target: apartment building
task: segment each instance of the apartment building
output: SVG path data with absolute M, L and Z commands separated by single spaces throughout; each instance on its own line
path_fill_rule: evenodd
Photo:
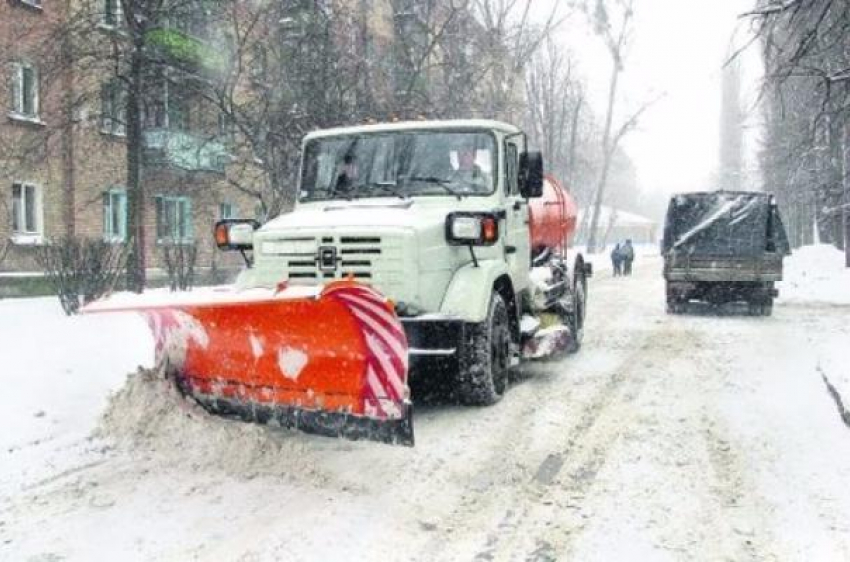
M 69 54 L 60 41 L 80 41 L 81 37 L 66 37 L 62 29 L 74 15 L 74 3 L 36 0 L 12 0 L 0 3 L 0 61 L 4 79 L 0 80 L 0 206 L 3 212 L 0 224 L 0 240 L 8 240 L 5 258 L 0 264 L 0 282 L 38 272 L 36 254 L 49 240 L 64 236 L 83 236 L 118 243 L 127 241 L 127 155 L 124 90 L 107 64 L 99 65 L 93 56 L 84 64 Z M 198 249 L 197 267 L 238 267 L 238 258 L 214 253 L 211 228 L 218 218 L 257 215 L 257 200 L 230 185 L 227 172 L 233 158 L 228 146 L 234 132 L 223 118 L 196 98 L 197 88 L 180 86 L 187 81 L 200 79 L 184 66 L 165 66 L 145 77 L 145 101 L 142 114 L 142 183 L 145 195 L 144 216 L 145 262 L 153 277 L 159 273 L 165 245 L 196 245 Z M 94 4 L 78 5 L 86 10 L 95 5 L 97 22 L 85 38 L 95 50 L 110 42 L 112 34 L 121 33 L 122 17 L 118 0 L 95 0 Z M 176 39 L 202 45 L 212 38 L 206 33 L 203 18 L 188 14 L 157 31 L 164 42 Z

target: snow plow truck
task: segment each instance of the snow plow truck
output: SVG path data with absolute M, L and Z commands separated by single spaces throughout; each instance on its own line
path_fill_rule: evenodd
M 569 264 L 566 251 L 576 224 L 576 207 L 568 192 L 552 177 L 544 176 L 541 153 L 529 150 L 525 133 L 510 124 L 482 120 L 400 122 L 323 130 L 308 134 L 304 141 L 295 209 L 261 225 L 250 219 L 228 219 L 215 224 L 215 241 L 221 250 L 241 252 L 247 266 L 232 286 L 177 295 L 167 302 L 144 303 L 115 297 L 88 306 L 87 312 L 135 309 L 144 313 L 155 335 L 158 365 L 172 374 L 182 390 L 212 413 L 333 436 L 413 446 L 414 439 L 409 377 L 427 377 L 434 361 L 448 367 L 456 396 L 467 405 L 495 404 L 507 389 L 509 369 L 522 361 L 577 351 L 581 345 L 590 266 L 577 254 Z

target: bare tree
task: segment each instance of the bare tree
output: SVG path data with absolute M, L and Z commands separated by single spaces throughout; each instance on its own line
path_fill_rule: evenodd
M 483 107 L 489 116 L 511 120 L 519 119 L 523 114 L 522 95 L 524 72 L 535 54 L 543 43 L 564 20 L 566 16 L 558 3 L 554 3 L 543 24 L 534 24 L 531 15 L 532 0 L 472 0 L 471 6 L 474 16 L 483 27 L 485 41 L 482 46 L 480 57 L 484 89 Z
M 605 112 L 605 123 L 602 128 L 602 165 L 593 200 L 593 210 L 590 220 L 587 251 L 593 254 L 596 250 L 596 231 L 599 220 L 599 215 L 604 199 L 612 155 L 620 139 L 628 130 L 625 126 L 621 127 L 617 134 L 612 135 L 611 129 L 614 116 L 614 107 L 621 74 L 624 67 L 624 60 L 632 28 L 632 6 L 633 0 L 612 0 L 611 4 L 619 13 L 620 19 L 617 30 L 612 28 L 610 8 L 603 0 L 597 0 L 593 18 L 595 30 L 604 40 L 611 60 L 611 76 L 608 82 L 608 102 Z
M 595 147 L 598 128 L 587 104 L 584 84 L 575 71 L 575 63 L 570 53 L 562 48 L 551 37 L 546 40 L 544 47 L 535 56 L 526 73 L 527 129 L 534 141 L 544 153 L 549 170 L 566 184 L 581 204 L 588 204 L 591 194 L 588 186 L 598 160 Z
M 795 246 L 812 240 L 811 232 L 816 228 L 821 238 L 844 248 L 846 266 L 850 267 L 850 149 L 850 19 L 846 2 L 835 0 L 760 0 L 754 10 L 743 15 L 753 23 L 755 34 L 761 40 L 766 72 L 766 136 L 762 154 L 762 165 L 768 189 L 775 190 L 782 206 L 790 217 L 791 238 Z
M 612 159 L 619 144 L 623 137 L 635 128 L 640 117 L 649 107 L 652 102 L 645 103 L 615 129 L 613 125 L 615 107 L 620 77 L 622 73 L 632 31 L 633 17 L 633 0 L 597 0 L 592 17 L 596 33 L 602 37 L 608 50 L 612 65 L 608 89 L 607 103 L 604 124 L 602 130 L 601 157 L 601 166 L 594 196 L 588 236 L 588 253 L 597 252 L 597 232 L 600 213 L 604 200 Z

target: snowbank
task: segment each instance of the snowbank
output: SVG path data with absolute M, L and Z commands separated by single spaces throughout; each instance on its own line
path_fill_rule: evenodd
M 844 267 L 844 256 L 841 251 L 830 245 L 820 245 L 804 246 L 796 250 L 784 261 L 784 280 L 778 284 L 780 302 L 842 304 L 850 304 L 850 268 Z
M 139 314 L 121 313 L 92 316 L 65 316 L 55 296 L 49 298 L 0 299 L 0 384 L 3 390 L 0 394 L 0 449 L 4 460 L 0 461 L 0 501 L 6 490 L 18 490 L 51 474 L 60 472 L 81 463 L 99 445 L 87 439 L 95 427 L 111 392 L 121 386 L 127 373 L 153 362 L 153 342 L 144 319 Z
M 123 313 L 93 316 L 65 316 L 56 298 L 44 298 L 0 300 L 0 355 L 3 359 L 0 378 L 3 390 L 0 399 L 0 450 L 16 449 L 29 444 L 88 435 L 95 426 L 110 391 L 121 386 L 125 374 L 134 370 L 140 365 L 149 365 L 153 358 L 153 342 L 145 322 L 140 315 Z

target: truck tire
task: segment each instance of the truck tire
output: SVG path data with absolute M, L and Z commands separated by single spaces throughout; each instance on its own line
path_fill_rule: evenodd
M 573 292 L 573 312 L 569 314 L 568 323 L 572 336 L 572 342 L 567 352 L 571 354 L 577 353 L 580 349 L 583 341 L 584 331 L 584 322 L 587 303 L 587 282 L 583 272 L 576 270 L 574 275 Z
M 750 316 L 771 316 L 773 308 L 773 298 L 769 296 L 765 297 L 759 297 L 748 301 L 748 311 Z
M 506 390 L 511 356 L 511 337 L 507 307 L 501 295 L 494 290 L 490 300 L 487 318 L 482 322 L 471 327 L 471 337 L 467 338 L 461 351 L 457 385 L 458 397 L 464 405 L 489 405 L 498 401 Z
M 668 314 L 679 314 L 683 312 L 685 307 L 684 302 L 680 296 L 667 285 L 666 292 L 666 310 Z

